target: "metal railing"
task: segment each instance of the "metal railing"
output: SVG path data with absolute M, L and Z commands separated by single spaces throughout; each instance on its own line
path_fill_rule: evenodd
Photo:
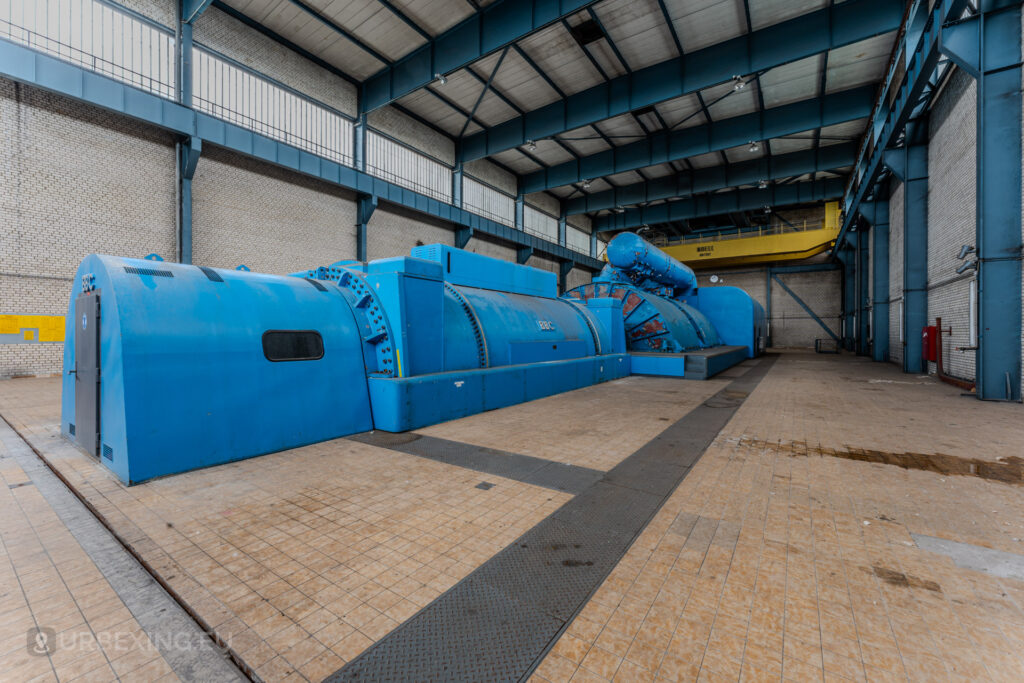
M 174 37 L 172 32 L 128 12 L 94 0 L 0 0 L 0 37 L 169 99 L 175 95 L 174 59 Z
M 710 242 L 716 242 L 726 240 L 815 231 L 827 229 L 823 222 L 810 222 L 805 221 L 799 224 L 778 224 L 757 228 L 738 228 L 734 230 L 718 232 L 711 235 L 691 235 L 669 240 L 670 244 Z
M 523 231 L 556 243 L 558 242 L 558 219 L 528 205 L 525 205 L 523 212 Z
M 462 183 L 462 208 L 473 213 L 510 227 L 514 227 L 515 221 L 515 198 L 490 186 L 464 175 Z
M 423 154 L 406 145 L 374 131 L 366 131 L 366 171 L 372 175 L 446 203 L 451 203 L 452 178 L 452 169 L 444 164 Z
M 193 67 L 193 105 L 195 109 L 316 155 L 344 165 L 353 165 L 354 124 L 352 120 L 325 106 L 272 81 L 221 55 L 197 46 L 194 50 Z
M 566 246 L 570 249 L 577 252 L 590 255 L 590 234 L 571 226 L 566 225 Z

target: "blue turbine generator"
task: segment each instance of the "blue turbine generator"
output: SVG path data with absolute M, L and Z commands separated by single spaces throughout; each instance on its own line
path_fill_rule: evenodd
M 418 246 L 410 256 L 363 263 L 350 261 L 286 276 L 96 255 L 88 256 L 78 268 L 67 317 L 62 404 L 62 430 L 128 484 L 371 430 L 405 431 L 626 376 L 633 361 L 644 373 L 648 358 L 675 358 L 664 374 L 683 375 L 682 354 L 712 351 L 723 343 L 749 344 L 749 355 L 755 353 L 760 308 L 739 290 L 696 293 L 692 272 L 634 236 L 631 266 L 612 265 L 597 283 L 559 299 L 555 274 L 441 245 Z M 635 333 L 641 317 L 648 326 L 649 333 Z M 669 331 L 657 342 L 659 323 Z
M 745 359 L 760 355 L 764 350 L 767 333 L 764 308 L 739 288 L 722 286 L 698 290 L 696 275 L 691 269 L 655 247 L 634 233 L 622 233 L 612 239 L 607 248 L 608 264 L 592 283 L 572 289 L 564 296 L 584 302 L 613 298 L 622 302 L 621 311 L 626 344 L 631 356 L 631 374 L 653 374 L 705 379 Z
M 62 405 L 62 430 L 129 484 L 153 478 L 376 429 L 400 432 L 629 375 L 629 359 L 622 339 L 614 339 L 606 320 L 619 320 L 618 301 L 581 302 L 558 299 L 556 275 L 438 244 L 415 249 L 413 257 L 342 263 L 289 277 L 98 255 L 87 256 L 78 268 L 67 317 Z

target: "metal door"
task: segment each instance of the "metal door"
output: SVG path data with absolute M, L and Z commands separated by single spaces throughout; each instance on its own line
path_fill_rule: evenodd
M 100 296 L 95 291 L 80 295 L 76 300 L 75 315 L 75 433 L 77 442 L 90 453 L 98 457 L 100 437 Z

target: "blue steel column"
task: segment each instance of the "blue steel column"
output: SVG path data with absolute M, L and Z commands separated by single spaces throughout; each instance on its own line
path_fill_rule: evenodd
M 524 230 L 524 195 L 520 193 L 516 195 L 514 210 L 514 227 L 518 230 Z
M 873 202 L 873 211 L 871 233 L 873 248 L 871 268 L 873 272 L 872 326 L 873 332 L 872 359 L 876 361 L 888 361 L 889 355 L 889 202 L 885 200 Z
M 921 336 L 928 323 L 927 292 L 928 240 L 928 153 L 927 144 L 906 146 L 902 151 L 903 160 L 904 204 L 904 356 L 903 371 L 910 373 L 919 373 L 925 370 L 922 352 Z
M 1022 254 L 1022 132 L 1021 3 L 1004 0 L 981 0 L 978 14 L 943 30 L 942 51 L 977 80 L 977 213 L 976 236 L 978 256 L 978 348 L 976 354 L 976 383 L 978 396 L 983 399 L 1021 400 Z
M 592 230 L 590 237 L 590 256 L 593 258 L 597 258 L 597 230 Z
M 357 198 L 357 260 L 363 262 L 368 261 L 367 248 L 367 231 L 368 223 L 378 204 L 378 197 L 374 195 L 359 195 Z
M 176 143 L 176 166 L 178 261 L 187 264 L 192 264 L 192 181 L 201 151 L 201 142 L 199 138 L 185 136 Z M 180 0 L 177 4 L 175 52 L 175 92 L 177 101 L 183 106 L 191 108 L 193 97 L 193 23 L 207 8 L 213 0 Z
M 858 292 L 858 306 L 857 317 L 858 321 L 857 344 L 857 355 L 868 355 L 870 351 L 870 319 L 869 315 L 870 301 L 870 295 L 869 280 L 870 276 L 869 263 L 869 248 L 870 232 L 863 222 L 858 230 L 858 259 L 857 266 Z
M 353 165 L 357 170 L 365 172 L 366 168 L 366 147 L 367 119 L 366 114 L 360 114 L 353 127 L 354 140 L 353 141 Z
M 463 177 L 463 163 L 457 162 L 453 168 L 452 177 L 452 205 L 462 209 L 463 204 L 462 199 Z
M 563 213 L 558 220 L 558 244 L 563 247 L 566 246 L 566 217 Z
M 846 235 L 845 242 L 838 252 L 839 259 L 843 267 L 843 318 L 842 341 L 843 347 L 847 350 L 854 350 L 856 295 L 856 249 L 857 233 L 851 232 Z

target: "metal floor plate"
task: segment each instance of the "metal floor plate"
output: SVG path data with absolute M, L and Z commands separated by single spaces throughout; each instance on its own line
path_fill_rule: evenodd
M 326 680 L 332 683 L 343 681 L 518 681 L 528 677 L 632 544 L 775 361 L 775 356 L 767 356 L 713 397 L 684 416 L 614 468 L 579 488 L 577 495 L 444 594 Z M 526 481 L 526 476 L 539 476 L 552 462 L 426 437 L 369 434 L 350 438 L 485 471 Z M 698 542 L 711 543 L 720 534 L 724 543 L 731 538 L 697 517 L 685 516 L 673 523 L 679 533 L 701 526 Z
M 352 440 L 515 480 L 569 493 L 580 493 L 599 480 L 604 475 L 602 471 L 548 460 L 541 458 L 488 448 L 414 433 L 394 433 L 375 431 L 347 437 Z

